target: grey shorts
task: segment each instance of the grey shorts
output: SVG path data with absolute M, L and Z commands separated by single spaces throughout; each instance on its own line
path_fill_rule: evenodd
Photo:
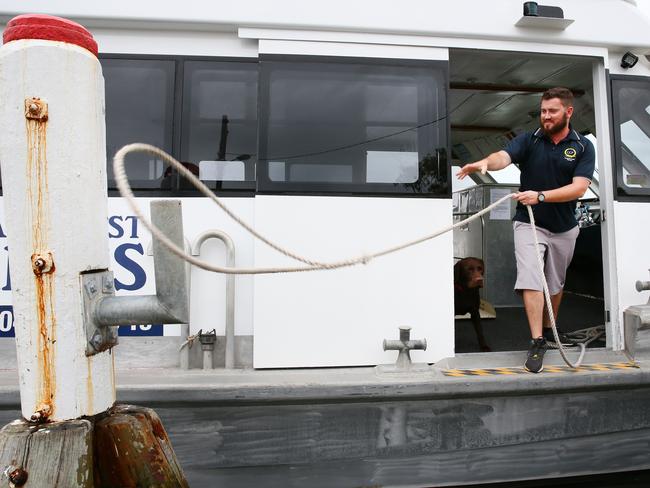
M 566 232 L 560 233 L 554 233 L 536 226 L 538 240 L 544 263 L 544 271 L 551 296 L 559 293 L 564 287 L 566 272 L 574 253 L 575 243 L 579 233 L 579 226 L 575 227 Z M 515 285 L 515 291 L 532 290 L 543 291 L 543 287 L 536 255 L 535 254 L 535 246 L 531 224 L 515 221 L 513 225 L 514 231 L 515 254 L 517 265 L 517 279 Z

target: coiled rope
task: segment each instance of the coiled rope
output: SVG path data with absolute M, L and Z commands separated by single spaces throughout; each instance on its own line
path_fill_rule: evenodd
M 133 143 L 123 147 L 114 155 L 113 166 L 116 183 L 121 194 L 142 223 L 151 233 L 157 239 L 175 255 L 196 266 L 208 271 L 226 274 L 238 274 L 247 275 L 300 272 L 336 269 L 369 263 L 372 259 L 394 253 L 432 239 L 479 218 L 513 196 L 510 193 L 469 217 L 435 232 L 414 240 L 370 254 L 366 254 L 353 258 L 335 262 L 322 262 L 306 258 L 284 248 L 261 235 L 233 212 L 198 178 L 173 157 L 155 146 L 142 143 Z M 194 257 L 177 246 L 144 216 L 136 202 L 126 174 L 124 162 L 126 155 L 133 152 L 143 152 L 151 154 L 167 162 L 189 181 L 205 196 L 214 202 L 231 218 L 251 234 L 280 253 L 302 263 L 306 266 L 257 268 L 220 267 Z M 571 368 L 579 368 L 586 350 L 584 344 L 579 344 L 581 348 L 580 356 L 575 365 L 570 362 L 566 355 L 558 335 L 543 267 L 541 253 L 537 254 L 547 307 L 555 339 L 563 359 Z M 528 205 L 528 210 L 536 246 L 539 246 L 532 208 Z

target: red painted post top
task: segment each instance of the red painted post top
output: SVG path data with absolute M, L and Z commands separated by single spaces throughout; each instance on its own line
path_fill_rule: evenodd
M 25 39 L 38 39 L 64 42 L 77 45 L 86 49 L 97 56 L 98 52 L 98 47 L 96 42 L 88 30 L 79 24 L 75 22 L 62 18 L 54 16 L 38 14 L 24 14 L 13 18 L 9 21 L 3 34 L 3 42 L 7 43 L 11 41 Z

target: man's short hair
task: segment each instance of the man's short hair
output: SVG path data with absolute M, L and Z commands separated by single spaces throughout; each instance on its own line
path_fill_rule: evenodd
M 547 90 L 544 92 L 541 99 L 544 100 L 549 100 L 555 98 L 560 99 L 562 105 L 566 107 L 573 106 L 573 102 L 574 98 L 572 91 L 566 88 L 562 87 L 556 87 Z

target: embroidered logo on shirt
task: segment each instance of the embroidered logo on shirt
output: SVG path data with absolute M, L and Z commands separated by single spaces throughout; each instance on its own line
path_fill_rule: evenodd
M 568 161 L 572 162 L 575 160 L 577 153 L 576 149 L 572 148 L 573 147 L 569 147 L 564 150 L 564 158 Z

